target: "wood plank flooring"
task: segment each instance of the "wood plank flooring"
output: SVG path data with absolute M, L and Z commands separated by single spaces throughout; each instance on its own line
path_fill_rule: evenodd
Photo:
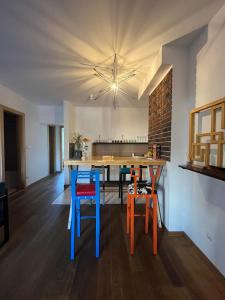
M 9 243 L 0 249 L 0 300 L 14 299 L 19 300 L 54 299 L 59 300 L 80 299 L 78 300 L 95 299 L 104 300 L 111 299 L 119 300 L 148 299 L 211 299 L 216 300 L 225 299 L 225 279 L 186 237 L 171 237 L 164 231 L 159 232 L 159 253 L 157 257 L 153 257 L 151 250 L 151 238 L 143 234 L 143 219 L 136 220 L 135 254 L 132 258 L 129 254 L 128 239 L 125 230 L 125 206 L 122 210 L 120 205 L 105 205 L 101 211 L 101 257 L 97 261 L 95 257 L 94 223 L 90 220 L 82 221 L 82 236 L 78 243 L 75 262 L 69 261 L 69 232 L 66 230 L 69 206 L 50 205 L 63 189 L 62 175 L 58 175 L 46 179 L 28 188 L 19 194 L 10 197 L 10 226 L 11 238 Z M 84 214 L 93 208 L 86 206 L 81 209 Z

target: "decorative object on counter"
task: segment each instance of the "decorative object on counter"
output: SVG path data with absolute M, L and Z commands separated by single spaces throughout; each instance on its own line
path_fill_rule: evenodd
M 150 144 L 149 149 L 147 153 L 146 157 L 153 158 L 153 146 L 151 145 Z
M 161 157 L 161 145 L 157 144 L 156 151 L 156 159 L 160 159 Z
M 136 69 L 130 66 L 126 63 L 125 59 L 116 53 L 102 62 L 97 64 L 83 63 L 81 64 L 94 71 L 94 76 L 101 80 L 104 84 L 108 85 L 104 88 L 99 90 L 96 95 L 92 94 L 89 96 L 87 100 L 94 101 L 98 100 L 101 97 L 107 94 L 112 94 L 113 98 L 113 105 L 116 109 L 116 101 L 118 94 L 122 94 L 129 97 L 129 99 L 134 98 L 128 94 L 121 86 L 130 79 L 136 76 Z
M 224 162 L 224 151 L 225 139 L 224 135 L 225 123 L 225 98 L 223 98 L 208 104 L 192 110 L 190 113 L 189 132 L 189 161 L 194 164 L 207 167 L 211 166 L 223 168 L 225 167 Z M 211 127 L 209 131 L 205 131 L 198 132 L 196 128 L 202 128 L 207 117 L 209 118 Z
M 107 140 L 101 139 L 103 140 L 98 141 L 100 140 L 95 140 L 93 144 L 147 144 L 147 142 L 135 140 L 126 140 L 128 139 L 121 140 L 117 140 L 105 139 Z
M 72 142 L 74 145 L 74 159 L 81 159 L 83 157 L 87 157 L 88 145 L 89 139 L 81 134 L 77 133 L 73 133 L 71 140 L 71 144 Z
M 147 142 L 148 138 L 147 136 L 137 136 L 136 142 L 137 141 L 139 143 L 143 143 Z
M 155 159 L 153 160 L 160 159 L 161 157 L 161 145 L 157 144 L 154 144 L 149 146 L 149 150 L 145 156 L 149 158 Z
M 157 153 L 156 154 L 157 150 L 157 145 L 155 144 L 153 144 L 153 159 L 156 159 Z
M 83 139 L 82 154 L 82 159 L 86 159 L 88 155 L 88 144 L 87 144 L 89 141 L 89 139 L 85 137 Z

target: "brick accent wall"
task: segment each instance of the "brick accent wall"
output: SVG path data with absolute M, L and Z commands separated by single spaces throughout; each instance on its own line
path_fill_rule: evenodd
M 169 72 L 160 83 L 152 93 L 149 97 L 149 124 L 148 139 L 148 143 L 149 149 L 153 144 L 157 144 L 161 145 L 161 158 L 170 161 L 171 143 L 171 131 L 172 109 L 172 68 Z

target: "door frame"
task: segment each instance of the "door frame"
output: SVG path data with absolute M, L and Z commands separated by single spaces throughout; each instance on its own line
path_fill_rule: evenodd
M 60 125 L 60 170 L 63 171 L 63 166 L 64 164 L 62 156 L 62 146 L 63 148 L 62 141 L 62 129 L 65 127 L 62 125 Z
M 55 173 L 56 171 L 56 136 L 55 138 L 56 133 L 56 129 L 55 125 L 53 125 L 49 124 L 48 127 L 48 140 L 49 156 L 49 175 L 51 175 Z M 52 156 L 53 164 L 53 173 L 51 173 L 51 153 L 50 136 L 50 128 L 52 128 L 53 132 L 53 141 L 52 139 L 53 146 L 52 144 L 53 150 L 52 148 L 53 152 L 52 151 L 53 158 Z
M 18 130 L 18 138 L 19 142 L 18 143 L 19 161 L 19 167 L 20 179 L 19 188 L 24 188 L 26 185 L 26 159 L 25 138 L 25 113 L 23 113 L 14 109 L 7 107 L 3 105 L 0 105 L 0 151 L 1 155 L 0 160 L 0 176 L 2 181 L 6 180 L 5 179 L 5 159 L 4 138 L 4 113 L 7 112 L 17 115 L 17 119 L 18 123 L 17 122 Z

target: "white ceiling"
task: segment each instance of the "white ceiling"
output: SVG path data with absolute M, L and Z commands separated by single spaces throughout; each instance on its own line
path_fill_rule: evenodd
M 151 62 L 160 46 L 206 24 L 215 12 L 224 4 L 224 0 L 135 0 L 36 0 L 21 0 L 17 1 L 9 0 L 0 0 L 0 83 L 15 91 L 31 101 L 41 104 L 57 104 L 65 100 L 71 101 L 78 105 L 88 105 L 93 104 L 86 101 L 89 95 L 105 87 L 99 79 L 92 76 L 93 72 L 82 66 L 80 62 L 98 63 L 113 55 L 115 51 L 125 58 L 130 64 L 140 67 L 137 75 L 122 87 L 133 96 L 137 98 L 139 88 L 143 79 L 151 66 Z M 125 96 L 120 96 L 118 100 L 121 106 L 144 105 L 136 100 L 129 99 Z M 108 95 L 93 103 L 97 105 L 111 105 L 112 97 Z

